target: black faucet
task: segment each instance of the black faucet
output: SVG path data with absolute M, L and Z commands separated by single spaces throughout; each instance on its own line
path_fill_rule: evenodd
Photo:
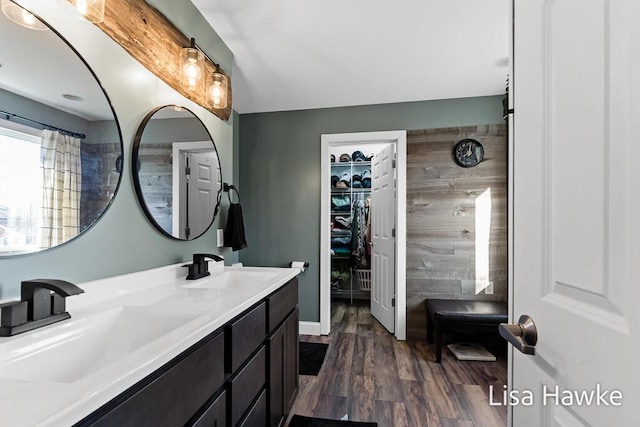
M 67 319 L 71 317 L 66 308 L 65 297 L 76 295 L 84 292 L 81 288 L 69 282 L 55 279 L 32 279 L 21 282 L 21 300 L 4 304 L 0 306 L 1 313 L 0 318 L 0 336 L 11 336 Z
M 205 258 L 210 258 L 217 262 L 221 262 L 225 259 L 221 256 L 213 254 L 207 254 L 199 253 L 197 254 L 193 254 L 193 263 L 182 266 L 184 267 L 188 267 L 188 274 L 186 278 L 188 280 L 195 280 L 204 277 L 211 275 L 208 270 L 208 262 Z

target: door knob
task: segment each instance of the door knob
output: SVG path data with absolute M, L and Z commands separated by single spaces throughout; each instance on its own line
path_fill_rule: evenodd
M 499 332 L 501 336 L 515 347 L 521 352 L 525 354 L 534 355 L 537 341 L 537 330 L 535 324 L 530 316 L 526 315 L 522 315 L 519 319 L 519 323 L 514 325 L 510 324 L 499 324 Z

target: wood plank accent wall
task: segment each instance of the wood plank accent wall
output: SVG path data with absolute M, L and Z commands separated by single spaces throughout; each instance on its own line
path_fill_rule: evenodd
M 506 125 L 483 125 L 476 126 L 407 131 L 407 336 L 411 339 L 426 339 L 426 312 L 423 300 L 430 298 L 498 300 L 507 300 L 507 178 Z M 491 197 L 490 236 L 489 241 L 489 281 L 493 283 L 493 294 L 476 293 L 476 256 L 477 252 L 476 235 L 476 199 L 489 190 Z M 485 151 L 485 160 L 476 167 L 464 168 L 457 166 L 452 157 L 453 148 L 457 142 L 465 138 L 473 138 L 481 142 Z
M 186 90 L 180 86 L 180 52 L 183 47 L 189 46 L 191 40 L 179 30 L 161 13 L 143 0 L 128 0 L 126 1 L 110 1 L 106 3 L 104 21 L 97 25 L 100 29 L 121 46 L 133 57 L 154 74 L 181 94 L 205 108 L 223 120 L 228 120 L 232 110 L 232 100 L 231 81 L 228 77 L 228 104 L 226 109 L 215 109 L 210 107 L 204 90 L 199 92 Z M 211 73 L 217 69 L 210 60 L 206 60 L 205 69 L 205 78 L 210 79 Z M 219 71 L 226 75 L 224 70 Z

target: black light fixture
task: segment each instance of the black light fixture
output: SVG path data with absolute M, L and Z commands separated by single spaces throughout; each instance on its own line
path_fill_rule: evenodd
M 204 74 L 204 68 L 205 58 L 211 62 L 215 67 L 215 71 L 211 74 L 210 82 L 206 84 L 207 99 L 210 106 L 215 109 L 223 109 L 227 108 L 228 102 L 228 77 L 222 73 L 219 64 L 212 61 L 210 57 L 199 48 L 196 43 L 194 38 L 190 38 L 190 45 L 182 49 L 180 55 L 181 83 L 184 88 L 193 91 L 199 91 L 205 83 Z

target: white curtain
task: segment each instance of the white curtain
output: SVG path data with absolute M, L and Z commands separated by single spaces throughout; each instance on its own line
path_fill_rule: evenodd
M 53 247 L 78 235 L 80 228 L 80 201 L 82 180 L 80 147 L 81 139 L 66 135 L 59 132 L 45 129 L 42 134 L 41 147 L 41 156 L 43 171 L 43 200 L 41 214 L 41 248 Z

